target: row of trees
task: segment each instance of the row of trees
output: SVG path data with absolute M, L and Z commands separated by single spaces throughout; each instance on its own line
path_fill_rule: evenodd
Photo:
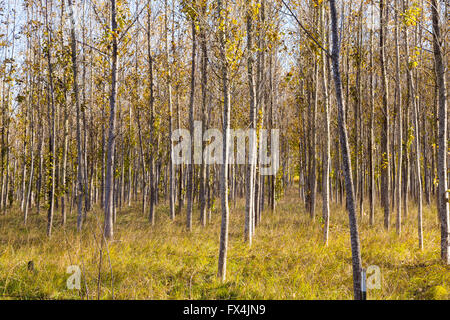
M 316 219 L 318 195 L 321 194 L 324 243 L 328 243 L 331 200 L 345 205 L 349 213 L 355 296 L 360 299 L 361 260 L 357 221 L 367 219 L 374 226 L 377 203 L 383 208 L 385 230 L 389 230 L 394 217 L 396 232 L 400 235 L 410 209 L 417 206 L 418 247 L 423 248 L 422 205 L 436 205 L 441 228 L 441 258 L 449 264 L 449 217 L 447 187 L 448 132 L 446 74 L 447 7 L 445 2 L 416 0 L 342 1 L 337 8 L 335 1 L 207 0 L 136 0 L 84 1 L 26 0 L 23 4 L 1 3 L 1 126 L 0 209 L 5 215 L 14 204 L 19 206 L 26 225 L 29 214 L 47 210 L 47 233 L 50 237 L 54 226 L 66 224 L 66 216 L 76 207 L 78 232 L 93 206 L 99 205 L 105 213 L 104 237 L 112 239 L 118 209 L 138 200 L 151 226 L 157 222 L 157 204 L 168 201 L 170 219 L 185 216 L 187 232 L 192 230 L 194 208 L 197 201 L 200 225 L 206 227 L 219 200 L 222 215 L 218 276 L 225 280 L 230 204 L 240 197 L 246 198 L 244 236 L 250 245 L 265 207 L 273 211 L 284 190 L 297 181 L 299 197 L 312 220 Z M 262 128 L 280 128 L 280 169 L 275 176 L 262 176 L 258 165 L 229 165 L 230 128 L 255 128 L 258 138 Z M 176 128 L 189 128 L 193 140 L 195 120 L 201 121 L 204 133 L 207 128 L 221 128 L 223 133 L 223 164 L 175 165 L 171 161 L 174 155 L 171 133 Z M 257 157 L 257 148 L 248 151 L 248 158 Z

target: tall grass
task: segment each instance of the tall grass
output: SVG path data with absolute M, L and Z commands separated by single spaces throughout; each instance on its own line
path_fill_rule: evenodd
M 321 219 L 311 220 L 293 191 L 289 191 L 278 205 L 275 212 L 265 211 L 250 249 L 244 241 L 244 202 L 238 199 L 236 209 L 231 206 L 229 250 L 227 268 L 227 281 L 223 283 L 216 279 L 220 221 L 219 212 L 213 212 L 212 221 L 203 229 L 198 221 L 199 211 L 194 211 L 194 225 L 191 233 L 186 232 L 184 212 L 173 222 L 169 220 L 167 204 L 157 206 L 157 223 L 153 228 L 141 213 L 138 202 L 118 211 L 114 241 L 102 244 L 101 228 L 103 221 L 102 212 L 98 207 L 89 213 L 81 235 L 76 232 L 76 217 L 70 214 L 65 228 L 61 227 L 56 215 L 54 233 L 50 239 L 45 235 L 46 215 L 32 213 L 25 227 L 19 209 L 10 210 L 0 217 L 0 299 L 238 299 L 353 299 L 350 243 L 347 214 L 341 206 L 332 203 L 331 209 L 329 246 L 323 246 Z M 424 208 L 424 251 L 418 249 L 415 205 L 411 204 L 401 237 L 397 236 L 394 226 L 388 233 L 383 228 L 381 209 L 377 208 L 375 226 L 369 226 L 367 215 L 359 220 L 359 226 L 363 266 L 378 265 L 381 270 L 381 289 L 368 291 L 368 299 L 449 299 L 450 269 L 439 262 L 439 229 L 435 208 Z M 81 290 L 69 290 L 65 283 L 70 275 L 65 272 L 69 265 L 78 265 L 82 271 Z M 28 267 L 28 261 L 34 261 L 34 270 Z M 321 215 L 319 204 L 317 214 Z

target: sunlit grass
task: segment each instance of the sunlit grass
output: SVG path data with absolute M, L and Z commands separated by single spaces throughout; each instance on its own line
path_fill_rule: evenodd
M 157 207 L 157 224 L 153 228 L 139 208 L 139 202 L 119 210 L 115 230 L 115 240 L 103 246 L 101 237 L 102 211 L 98 208 L 89 213 L 81 235 L 75 231 L 75 211 L 69 217 L 65 229 L 60 226 L 58 212 L 55 216 L 54 232 L 50 240 L 46 236 L 46 216 L 42 211 L 39 217 L 33 211 L 25 227 L 19 209 L 11 210 L 0 216 L 0 299 L 98 299 L 172 299 L 353 299 L 350 241 L 347 212 L 339 205 L 333 203 L 331 209 L 329 245 L 325 247 L 323 243 L 320 200 L 317 206 L 317 217 L 313 223 L 293 190 L 281 200 L 274 213 L 267 211 L 263 213 L 262 224 L 257 228 L 251 249 L 243 240 L 244 222 L 244 201 L 238 199 L 236 209 L 231 204 L 230 237 L 227 266 L 227 281 L 223 283 L 216 278 L 220 220 L 220 212 L 213 212 L 212 222 L 204 229 L 198 221 L 199 213 L 194 211 L 194 226 L 191 233 L 185 232 L 185 211 L 174 222 L 170 221 L 166 204 Z M 367 213 L 359 222 L 359 226 L 363 266 L 377 265 L 381 268 L 382 282 L 380 290 L 373 290 L 368 293 L 369 299 L 448 299 L 450 288 L 450 268 L 439 263 L 440 236 L 435 208 L 424 208 L 424 251 L 418 250 L 416 214 L 416 207 L 411 203 L 408 217 L 403 226 L 403 234 L 399 237 L 395 231 L 395 216 L 392 214 L 392 228 L 388 233 L 384 229 L 381 209 L 377 208 L 375 226 L 369 226 Z M 66 268 L 71 265 L 79 265 L 83 272 L 80 292 L 66 289 Z M 34 261 L 35 271 L 28 270 L 28 261 Z

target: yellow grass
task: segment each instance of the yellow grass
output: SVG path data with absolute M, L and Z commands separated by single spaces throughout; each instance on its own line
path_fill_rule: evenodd
M 46 215 L 42 212 L 39 217 L 32 211 L 27 226 L 23 225 L 21 213 L 16 208 L 0 216 L 0 299 L 97 299 L 98 295 L 102 299 L 168 299 L 352 299 L 352 277 L 350 245 L 347 212 L 337 204 L 332 205 L 329 245 L 325 247 L 322 239 L 321 204 L 318 202 L 316 222 L 311 221 L 295 192 L 291 190 L 279 203 L 275 213 L 265 211 L 251 248 L 243 241 L 244 201 L 239 199 L 235 209 L 231 202 L 230 236 L 227 267 L 227 281 L 222 283 L 216 279 L 220 221 L 220 212 L 213 212 L 213 221 L 204 229 L 198 222 L 198 211 L 194 212 L 194 227 L 191 233 L 184 231 L 185 211 L 173 222 L 169 221 L 167 205 L 157 206 L 157 224 L 152 228 L 141 212 L 138 202 L 119 211 L 115 231 L 115 240 L 103 248 L 100 278 L 98 282 L 101 239 L 102 211 L 98 208 L 89 213 L 82 235 L 75 232 L 75 210 L 69 217 L 65 229 L 58 225 L 59 217 L 56 213 L 54 232 L 50 240 L 46 236 Z M 382 276 L 381 289 L 368 291 L 368 299 L 448 299 L 450 288 L 450 267 L 442 265 L 439 260 L 440 237 L 436 209 L 424 207 L 424 251 L 417 250 L 416 207 L 411 203 L 401 237 L 396 236 L 393 213 L 391 231 L 386 232 L 383 227 L 381 209 L 376 210 L 376 226 L 369 227 L 367 214 L 359 224 L 363 266 L 376 265 L 380 267 Z M 80 291 L 67 289 L 66 281 L 69 276 L 65 271 L 69 265 L 79 265 L 83 272 Z M 28 270 L 28 261 L 34 261 L 35 271 Z

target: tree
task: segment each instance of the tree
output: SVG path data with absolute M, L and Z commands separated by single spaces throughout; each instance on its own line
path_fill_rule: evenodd
M 339 67 L 339 44 L 336 9 L 334 0 L 330 0 L 331 31 L 332 45 L 332 51 L 331 56 L 333 68 L 333 75 L 335 86 L 336 99 L 338 110 L 338 121 L 339 133 L 344 171 L 346 195 L 346 203 L 348 212 L 350 228 L 352 256 L 354 297 L 356 301 L 361 299 L 361 259 L 359 238 L 356 217 L 353 183 L 350 162 L 348 141 L 347 138 L 347 131 L 345 126 L 344 113 L 344 108 L 342 96 L 342 85 Z
M 219 27 L 219 51 L 221 67 L 222 92 L 223 96 L 223 125 L 222 129 L 223 141 L 222 160 L 220 176 L 220 186 L 221 208 L 222 219 L 221 220 L 219 253 L 218 266 L 218 277 L 224 282 L 226 278 L 226 265 L 228 245 L 229 212 L 228 195 L 228 173 L 229 167 L 228 163 L 229 155 L 230 131 L 230 117 L 231 113 L 229 79 L 229 67 L 227 61 L 227 57 L 226 38 L 228 14 L 227 9 L 223 7 L 222 0 L 218 0 L 217 7 Z
M 77 152 L 77 160 L 78 164 L 77 169 L 77 194 L 78 192 L 77 201 L 78 210 L 77 221 L 77 230 L 81 232 L 83 219 L 82 213 L 83 195 L 83 172 L 82 151 L 81 140 L 80 117 L 80 102 L 79 98 L 78 77 L 77 50 L 76 39 L 75 26 L 75 22 L 73 10 L 73 4 L 71 0 L 68 0 L 69 11 L 71 30 L 71 55 L 72 61 L 73 83 L 73 91 L 75 103 L 76 111 L 76 130 Z
M 448 148 L 447 127 L 447 93 L 442 44 L 439 22 L 439 7 L 436 0 L 431 0 L 431 4 L 433 32 L 433 49 L 435 66 L 436 84 L 438 89 L 439 119 L 439 144 L 438 167 L 438 177 L 439 181 L 438 190 L 438 210 L 440 218 L 441 230 L 441 259 L 446 264 L 450 264 L 450 231 L 449 208 L 449 200 L 447 196 L 448 191 L 447 186 L 447 152 Z
M 402 107 L 402 97 L 400 69 L 399 36 L 399 13 L 400 8 L 397 0 L 395 2 L 395 46 L 396 58 L 395 62 L 396 66 L 396 88 L 398 123 L 398 129 L 397 133 L 398 137 L 398 153 L 397 178 L 395 189 L 396 187 L 396 203 L 397 207 L 396 212 L 396 228 L 397 234 L 401 235 L 402 217 L 402 169 L 401 171 L 403 160 L 403 140 L 402 136 L 403 132 L 402 121 L 403 116 Z
M 116 0 L 111 0 L 111 26 L 109 31 L 111 35 L 111 44 L 112 48 L 111 59 L 111 79 L 109 101 L 110 114 L 109 121 L 107 148 L 106 177 L 105 194 L 105 215 L 104 234 L 107 239 L 113 239 L 113 201 L 114 197 L 113 174 L 115 143 L 116 134 L 115 130 L 116 122 L 115 114 L 116 110 L 117 80 L 118 39 L 116 15 Z
M 168 33 L 168 2 L 169 1 L 165 0 L 165 16 L 164 20 L 165 40 L 165 53 L 167 73 L 167 86 L 168 98 L 169 120 L 169 132 L 173 132 L 172 116 L 173 112 L 172 99 L 172 86 L 171 71 L 169 59 L 169 49 L 168 42 L 169 44 Z M 173 221 L 175 218 L 174 179 L 174 167 L 172 159 L 173 159 L 173 146 L 170 142 L 169 151 L 170 149 L 169 166 L 169 194 L 170 216 Z
M 386 71 L 385 51 L 386 45 L 385 46 L 386 25 L 388 17 L 388 10 L 384 3 L 384 0 L 380 0 L 380 34 L 379 38 L 380 58 L 382 89 L 382 103 L 383 107 L 382 114 L 382 122 L 383 126 L 381 136 L 381 149 L 382 153 L 381 172 L 381 199 L 384 210 L 384 227 L 389 231 L 390 221 L 390 166 L 389 143 L 389 116 L 390 112 L 388 104 L 388 83 Z
M 369 190 L 370 212 L 370 225 L 374 225 L 375 219 L 374 213 L 375 211 L 375 184 L 374 151 L 374 124 L 375 112 L 374 79 L 374 65 L 373 42 L 374 32 L 373 28 L 374 24 L 374 1 L 371 1 L 371 17 L 370 40 L 370 60 L 369 64 L 370 80 L 369 84 L 370 92 L 370 117 L 369 140 L 368 150 L 369 156 Z
M 190 17 L 191 28 L 192 32 L 192 51 L 191 74 L 190 86 L 189 109 L 189 121 L 191 141 L 191 145 L 194 146 L 194 108 L 195 86 L 196 55 L 196 15 L 192 14 Z M 191 147 L 191 162 L 188 166 L 187 198 L 187 227 L 188 231 L 192 231 L 192 216 L 193 204 L 194 164 L 194 151 Z
M 54 95 L 53 72 L 53 67 L 51 59 L 52 33 L 49 20 L 49 8 L 48 1 L 46 1 L 46 6 L 45 17 L 47 36 L 47 45 L 46 52 L 48 68 L 48 93 L 49 97 L 48 102 L 48 117 L 49 139 L 48 145 L 49 147 L 49 170 L 50 172 L 48 186 L 48 198 L 49 204 L 47 218 L 47 235 L 51 236 L 52 232 L 55 197 L 55 170 L 56 165 L 55 132 L 55 108 Z
M 322 211 L 324 222 L 324 241 L 327 246 L 328 243 L 329 224 L 330 202 L 330 160 L 331 156 L 330 151 L 330 116 L 329 103 L 328 88 L 326 67 L 328 60 L 327 53 L 323 51 L 321 52 L 322 60 L 322 82 L 323 98 L 325 122 L 325 143 L 323 173 L 323 205 Z M 325 23 L 325 3 L 321 7 L 320 16 L 322 32 L 322 42 L 325 43 L 326 36 Z
M 251 1 L 248 5 L 246 18 L 247 26 L 247 67 L 250 104 L 250 108 L 249 116 L 251 135 L 249 138 L 249 163 L 247 166 L 246 178 L 247 182 L 246 196 L 245 227 L 245 239 L 249 244 L 251 246 L 253 234 L 254 220 L 255 192 L 255 177 L 256 139 L 256 96 L 254 72 L 253 24 L 252 23 L 255 17 L 254 10 L 255 12 L 255 4 Z

